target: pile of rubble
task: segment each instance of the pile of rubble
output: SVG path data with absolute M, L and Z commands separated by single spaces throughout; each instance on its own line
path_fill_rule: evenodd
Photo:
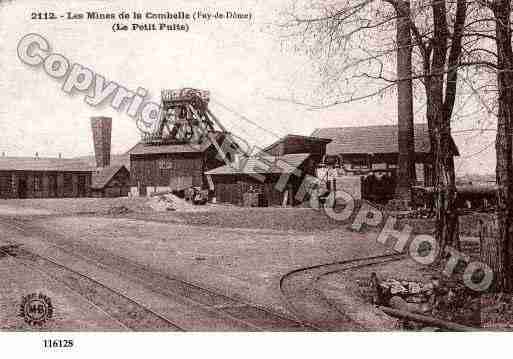
M 387 307 L 404 312 L 418 314 L 447 321 L 451 321 L 473 326 L 478 326 L 480 319 L 480 304 L 479 295 L 467 288 L 461 283 L 444 279 L 442 280 L 434 277 L 426 282 L 389 278 L 379 280 L 376 274 L 372 272 L 371 281 L 373 289 L 372 302 L 377 305 Z M 413 328 L 418 329 L 416 325 L 412 325 Z
M 108 209 L 106 212 L 107 215 L 120 215 L 127 214 L 133 212 L 132 210 L 125 206 L 116 206 Z
M 377 304 L 390 306 L 394 308 L 406 310 L 411 312 L 422 313 L 427 313 L 431 311 L 434 303 L 436 289 L 439 289 L 439 282 L 435 280 L 427 283 L 405 280 L 387 279 L 378 282 L 377 295 Z
M 168 211 L 172 211 L 176 210 L 175 205 L 175 201 L 171 198 L 175 196 L 165 195 L 155 195 L 157 196 L 152 196 L 148 202 L 148 205 L 155 211 L 159 212 Z
M 148 202 L 148 206 L 152 208 L 153 210 L 158 212 L 169 211 L 188 211 L 196 209 L 194 205 L 170 193 L 162 193 L 164 194 L 153 195 Z

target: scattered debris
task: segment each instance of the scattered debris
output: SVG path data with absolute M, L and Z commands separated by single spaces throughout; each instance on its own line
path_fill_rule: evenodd
M 199 207 L 195 205 L 197 201 L 193 198 L 191 198 L 192 203 L 185 200 L 171 193 L 167 192 L 152 195 L 148 202 L 148 204 L 153 210 L 158 212 L 169 211 L 197 211 Z M 199 195 L 201 198 L 198 199 L 198 204 L 204 204 L 207 202 L 203 202 L 203 198 L 207 198 L 208 197 L 203 197 L 202 192 L 193 196 Z
M 391 308 L 406 312 L 421 314 L 442 320 L 460 323 L 469 326 L 480 326 L 480 311 L 479 298 L 467 288 L 463 285 L 455 282 L 443 281 L 435 277 L 426 282 L 408 280 L 393 278 L 387 278 L 379 281 L 377 274 L 372 272 L 371 281 L 373 288 L 372 302 L 377 305 Z M 404 322 L 405 328 L 419 330 L 424 327 Z
M 166 211 L 171 210 L 176 210 L 173 199 L 168 195 L 155 195 L 157 196 L 152 196 L 148 203 L 149 206 L 154 210 L 158 212 Z
M 483 328 L 497 330 L 513 330 L 513 295 L 504 293 L 499 293 L 497 294 L 491 293 L 480 296 L 482 309 L 481 313 L 483 325 Z
M 394 217 L 398 219 L 431 219 L 435 217 L 436 213 L 433 208 L 416 208 L 418 209 L 414 209 L 406 211 L 398 212 L 394 213 Z
M 108 209 L 107 212 L 108 215 L 119 215 L 131 213 L 133 212 L 132 210 L 125 206 L 116 206 Z
M 408 302 L 418 303 L 421 302 L 427 302 L 430 296 L 433 292 L 434 285 L 432 282 L 428 283 L 424 283 L 411 281 L 391 279 L 387 279 L 379 282 L 380 290 L 384 293 L 384 297 L 390 297 L 395 295 L 399 295 L 404 298 Z
M 9 256 L 14 257 L 16 257 L 17 253 L 18 250 L 20 246 L 19 244 L 14 244 L 16 245 L 8 245 L 0 246 L 0 258 Z

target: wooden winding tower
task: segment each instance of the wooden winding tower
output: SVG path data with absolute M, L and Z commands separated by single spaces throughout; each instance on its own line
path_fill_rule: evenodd
M 203 144 L 205 141 L 209 141 L 215 146 L 225 163 L 231 162 L 233 158 L 230 153 L 238 153 L 243 154 L 243 152 L 226 129 L 208 107 L 210 99 L 210 95 L 209 91 L 190 88 L 184 88 L 172 90 L 162 90 L 161 95 L 161 109 L 159 121 L 153 132 L 143 134 L 143 142 L 148 145 L 190 144 L 191 146 Z M 219 144 L 215 135 L 219 133 L 223 134 L 224 139 L 232 147 L 231 151 L 225 151 L 226 147 Z

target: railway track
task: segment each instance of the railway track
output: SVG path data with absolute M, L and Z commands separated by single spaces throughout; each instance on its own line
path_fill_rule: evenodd
M 131 312 L 127 308 L 137 306 L 148 309 L 146 316 L 154 318 L 146 322 L 141 315 L 126 323 L 126 327 L 132 325 L 135 330 L 145 330 L 155 325 L 158 331 L 168 320 L 167 327 L 173 325 L 175 330 L 233 330 L 256 331 L 314 331 L 319 329 L 308 323 L 270 310 L 211 290 L 195 283 L 161 273 L 140 264 L 82 244 L 76 244 L 65 240 L 55 244 L 55 239 L 45 238 L 44 244 L 66 254 L 71 258 L 76 258 L 95 266 L 100 270 L 106 270 L 145 287 L 147 291 L 168 299 L 181 308 L 185 308 L 191 313 L 185 317 L 181 316 L 170 319 L 152 310 L 129 295 L 113 289 L 111 283 L 103 283 L 91 277 L 98 273 L 94 270 L 88 274 L 71 269 L 72 265 L 65 260 L 56 260 L 23 250 L 21 254 L 27 256 L 33 255 L 32 259 L 39 258 L 39 262 L 44 262 L 61 272 L 61 278 L 65 278 L 66 270 L 76 283 L 77 278 L 89 283 L 83 283 L 86 289 L 88 284 L 100 291 L 109 291 L 118 293 L 117 308 L 122 312 Z M 8 226 L 27 235 L 27 230 L 12 219 L 8 223 L 2 222 Z M 80 295 L 85 295 L 87 299 L 87 291 L 82 291 Z M 195 320 L 200 324 L 198 329 L 195 325 Z M 87 257 L 78 253 L 88 253 Z M 159 325 L 157 317 L 161 320 Z
M 0 254 L 14 258 L 17 263 L 52 280 L 72 293 L 75 297 L 79 297 L 103 313 L 111 320 L 127 330 L 136 331 L 154 330 L 165 331 L 183 331 L 183 329 L 166 318 L 140 303 L 84 274 L 77 272 L 50 259 L 33 253 L 24 249 L 17 245 L 0 246 Z
M 294 270 L 284 275 L 280 281 L 280 289 L 284 299 L 288 306 L 299 318 L 316 326 L 325 330 L 337 331 L 346 330 L 366 330 L 360 324 L 356 323 L 330 303 L 315 287 L 317 281 L 323 276 L 333 273 L 346 271 L 379 264 L 406 259 L 407 255 L 398 253 L 398 254 L 381 255 L 371 257 L 347 260 L 332 263 L 322 264 L 307 267 Z

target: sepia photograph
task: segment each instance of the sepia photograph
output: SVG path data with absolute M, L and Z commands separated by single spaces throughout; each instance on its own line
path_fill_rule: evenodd
M 294 357 L 331 356 L 344 345 L 346 355 L 409 355 L 430 343 L 460 337 L 470 354 L 481 352 L 470 345 L 478 338 L 506 339 L 513 328 L 513 61 L 512 0 L 232 0 L 204 1 L 73 0 L 0 0 L 0 133 L 0 340 L 2 347 L 16 344 L 40 352 L 75 352 L 93 347 L 122 346 L 128 357 L 145 346 L 174 347 L 176 355 L 212 356 L 261 357 L 260 351 L 291 349 Z M 461 351 L 448 341 L 456 356 Z

